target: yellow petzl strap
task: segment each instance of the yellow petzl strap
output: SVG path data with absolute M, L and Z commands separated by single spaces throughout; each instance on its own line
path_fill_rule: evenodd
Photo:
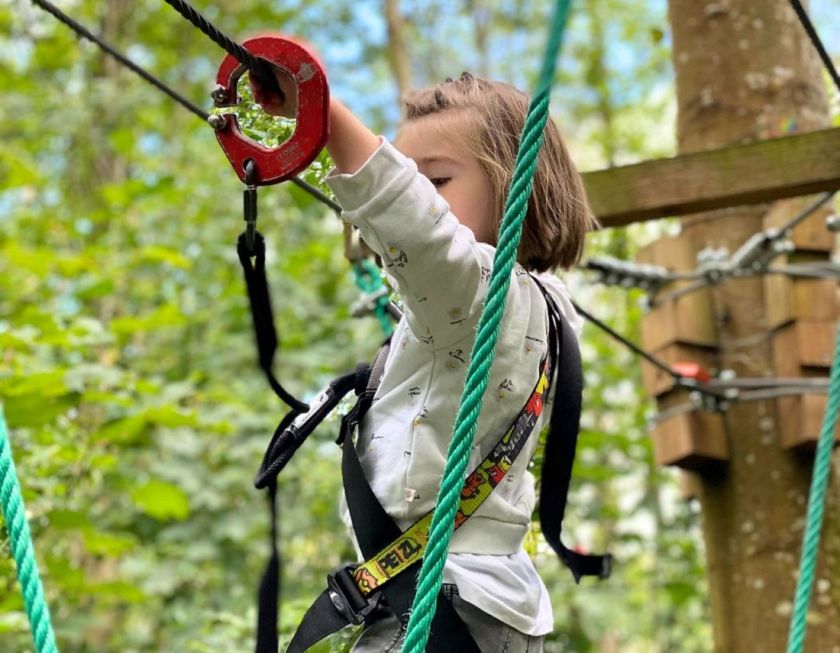
M 545 395 L 549 388 L 551 373 L 551 364 L 548 355 L 541 365 L 540 377 L 525 406 L 513 424 L 488 455 L 466 479 L 461 494 L 461 499 L 454 526 L 456 530 L 473 515 L 507 473 L 534 428 L 543 408 Z M 421 559 L 425 551 L 428 540 L 428 530 L 433 516 L 431 510 L 413 524 L 396 539 L 354 570 L 353 576 L 362 594 L 367 595 Z M 354 446 L 349 442 L 344 446 Z

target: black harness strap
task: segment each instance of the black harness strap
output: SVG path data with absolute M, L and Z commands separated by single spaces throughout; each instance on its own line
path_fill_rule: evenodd
M 290 411 L 279 424 L 264 455 L 255 483 L 257 489 L 268 488 L 271 525 L 270 540 L 270 557 L 261 581 L 258 596 L 258 609 L 256 653 L 276 653 L 278 649 L 278 606 L 280 582 L 280 560 L 277 544 L 278 521 L 276 499 L 277 477 L 293 455 L 315 428 L 349 391 L 356 387 L 360 372 L 365 373 L 363 368 L 336 379 L 312 402 L 308 413 L 300 413 L 294 410 Z
M 545 443 L 541 480 L 539 515 L 542 532 L 546 540 L 565 565 L 570 569 L 577 584 L 582 576 L 589 575 L 606 578 L 610 575 L 612 555 L 586 555 L 567 548 L 561 541 L 560 536 L 575 455 L 580 421 L 583 381 L 579 346 L 570 327 L 551 296 L 538 280 L 534 279 L 542 291 L 547 303 L 550 328 L 558 335 L 548 343 L 554 350 L 552 354 L 556 363 L 556 375 L 554 397 L 549 433 Z
M 272 371 L 274 357 L 278 344 L 277 334 L 275 329 L 269 291 L 265 271 L 265 242 L 263 236 L 256 231 L 253 250 L 249 249 L 245 233 L 240 235 L 237 244 L 237 251 L 243 270 L 248 292 L 250 306 L 259 354 L 259 363 L 266 376 L 271 387 L 280 399 L 289 405 L 292 409 L 301 413 L 306 411 L 310 408 L 290 394 L 278 381 Z
M 352 438 L 348 438 L 364 416 L 371 404 L 384 370 L 384 364 L 390 348 L 390 343 L 380 350 L 374 362 L 370 378 L 359 405 L 360 413 L 352 417 L 343 428 L 342 457 L 342 471 L 348 507 L 359 545 L 365 559 L 369 559 L 401 534 L 401 530 L 380 504 L 364 474 Z M 481 653 L 466 626 L 455 611 L 450 600 L 440 591 L 437 601 L 437 611 L 431 625 L 427 651 L 445 653 Z M 403 629 L 407 624 L 408 616 L 415 593 L 416 579 L 421 565 L 417 563 L 382 587 L 388 607 L 398 618 Z M 286 653 L 295 653 L 291 649 Z

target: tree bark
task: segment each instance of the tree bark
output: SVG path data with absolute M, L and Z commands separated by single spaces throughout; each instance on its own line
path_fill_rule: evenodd
M 411 88 L 411 71 L 410 60 L 405 40 L 404 31 L 405 20 L 400 10 L 398 0 L 385 0 L 385 14 L 388 31 L 388 41 L 387 48 L 389 61 L 398 91 L 399 99 Z
M 700 494 L 716 653 L 784 652 L 799 561 L 813 457 L 794 454 L 779 447 L 778 417 L 774 401 L 734 403 L 724 415 L 730 454 L 728 468 L 719 478 L 703 477 Z M 680 153 L 763 139 L 791 131 L 811 131 L 828 126 L 827 102 L 818 60 L 787 0 L 719 0 L 715 1 L 669 0 L 678 101 L 678 140 Z M 722 365 L 742 376 L 775 376 L 766 308 L 773 298 L 766 295 L 761 277 L 726 282 L 713 289 L 712 300 Z M 815 653 L 840 653 L 840 487 L 835 480 L 830 486 L 814 593 L 811 600 L 806 650 Z M 690 240 L 696 252 L 705 247 L 726 247 L 731 253 L 751 235 L 763 229 L 762 219 L 766 205 L 713 212 L 682 220 L 682 237 Z M 834 457 L 834 478 L 840 471 Z

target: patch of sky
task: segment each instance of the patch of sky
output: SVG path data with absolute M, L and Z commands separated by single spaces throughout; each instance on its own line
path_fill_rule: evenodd
M 811 0 L 809 7 L 811 19 L 823 43 L 830 54 L 835 54 L 840 52 L 840 10 L 838 10 L 838 5 L 837 0 Z
M 153 67 L 157 60 L 157 58 L 153 52 L 147 47 L 141 44 L 131 44 L 125 52 L 126 57 L 138 65 L 147 69 Z
M 9 38 L 3 40 L 3 47 L 0 47 L 0 60 L 9 62 L 17 72 L 23 72 L 28 66 L 31 60 L 34 50 L 34 45 L 30 39 L 16 38 Z
M 76 232 L 81 235 L 90 235 L 93 231 L 93 222 L 89 218 L 85 217 L 78 217 L 73 223 L 73 227 Z
M 162 136 L 157 133 L 145 133 L 137 140 L 137 146 L 142 153 L 146 155 L 153 155 L 159 152 L 166 144 Z

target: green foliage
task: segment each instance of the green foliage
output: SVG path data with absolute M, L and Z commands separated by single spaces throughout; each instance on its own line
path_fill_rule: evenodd
M 254 471 L 282 411 L 255 365 L 249 310 L 233 243 L 242 226 L 241 186 L 206 125 L 26 2 L 0 6 L 0 73 L 5 81 L 0 178 L 0 388 L 61 651 L 69 653 L 245 650 L 252 648 L 255 588 L 267 554 L 268 517 L 264 499 L 252 486 Z M 547 650 L 593 652 L 608 634 L 631 650 L 709 651 L 695 514 L 673 498 L 673 480 L 652 465 L 636 360 L 589 327 L 582 348 L 587 372 L 587 410 L 566 528 L 569 538 L 593 549 L 611 548 L 619 560 L 615 578 L 607 583 L 575 587 L 535 536 L 528 541 L 554 600 L 557 628 Z M 281 345 L 275 367 L 296 396 L 311 397 L 324 382 L 372 355 L 381 335 L 375 319 L 351 320 L 348 310 L 358 295 L 342 255 L 341 222 L 304 191 L 288 184 L 260 190 L 260 228 L 269 242 L 268 262 Z M 664 62 L 668 37 L 661 16 L 641 12 L 628 0 L 580 4 L 570 26 L 571 48 L 561 65 L 556 106 L 573 150 L 587 167 L 669 152 L 670 143 L 638 125 L 659 117 L 670 96 Z M 200 4 L 203 12 L 234 36 L 274 27 L 305 36 L 325 55 L 334 92 L 360 111 L 377 131 L 392 130 L 398 114 L 376 3 L 275 3 L 222 0 Z M 405 3 L 416 84 L 478 68 L 527 88 L 536 72 L 547 2 Z M 337 518 L 339 487 L 335 418 L 315 434 L 284 473 L 280 484 L 281 546 L 284 562 L 282 636 L 287 639 L 329 570 L 354 556 Z M 61 5 L 192 100 L 206 99 L 222 52 L 157 0 L 81 0 Z M 0 531 L 0 630 L 4 652 L 32 650 L 4 533 Z M 567 280 L 575 295 L 625 334 L 636 337 L 640 308 L 636 297 L 586 286 L 572 274 Z M 290 127 L 255 110 L 243 85 L 239 117 L 248 133 L 272 143 L 284 139 Z M 594 237 L 590 251 L 628 256 L 650 230 L 634 229 Z M 483 50 L 473 37 L 479 3 L 489 14 L 489 48 Z M 330 163 L 323 154 L 303 177 L 319 186 Z M 345 651 L 354 634 L 342 633 L 322 648 Z M 617 42 L 625 52 L 649 53 L 627 62 L 610 47 Z M 488 53 L 502 47 L 511 54 L 496 62 Z

